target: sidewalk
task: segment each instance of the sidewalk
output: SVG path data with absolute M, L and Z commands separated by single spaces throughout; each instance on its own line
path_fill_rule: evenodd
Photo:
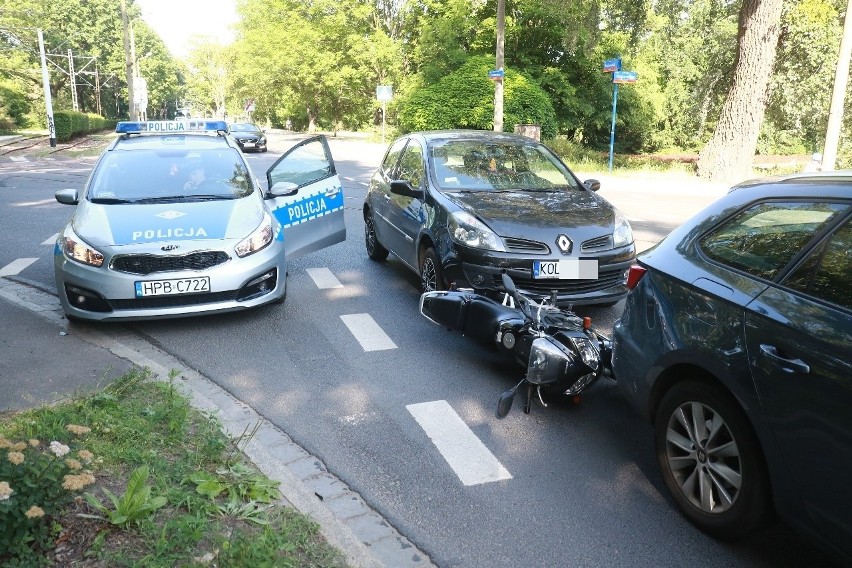
M 327 470 L 322 462 L 292 441 L 289 436 L 207 378 L 185 367 L 175 358 L 124 328 L 70 323 L 64 318 L 57 297 L 32 287 L 0 276 L 0 321 L 4 322 L 0 336 L 0 411 L 19 410 L 56 402 L 73 394 L 97 390 L 135 366 L 149 368 L 159 380 L 167 380 L 170 370 L 180 370 L 178 386 L 195 407 L 218 417 L 227 436 L 235 438 L 259 425 L 257 433 L 244 448 L 244 453 L 267 477 L 278 482 L 283 498 L 296 509 L 312 518 L 327 541 L 340 550 L 353 568 L 430 568 L 434 566 L 428 558 L 340 480 Z

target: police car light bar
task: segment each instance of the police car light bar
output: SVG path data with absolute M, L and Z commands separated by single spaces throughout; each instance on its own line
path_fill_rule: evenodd
M 218 131 L 227 131 L 228 127 L 227 122 L 223 121 L 207 120 L 178 120 L 174 121 L 143 121 L 139 122 L 129 121 L 118 122 L 116 126 L 115 132 L 122 134 L 153 133 L 207 132 Z

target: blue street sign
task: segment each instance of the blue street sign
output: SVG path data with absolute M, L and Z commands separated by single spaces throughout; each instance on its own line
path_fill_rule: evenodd
M 505 73 L 504 69 L 500 68 L 502 69 L 497 69 L 489 71 L 488 75 L 489 79 L 501 79 L 504 77 Z
M 621 70 L 622 62 L 621 57 L 616 58 L 608 59 L 604 61 L 603 68 L 603 72 L 615 72 Z
M 622 84 L 631 84 L 636 83 L 637 79 L 637 73 L 630 71 L 617 71 L 613 73 L 613 83 Z

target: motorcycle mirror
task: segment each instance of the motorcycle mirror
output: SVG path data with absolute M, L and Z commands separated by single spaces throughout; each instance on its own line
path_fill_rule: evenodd
M 501 273 L 502 284 L 508 294 L 513 297 L 516 297 L 516 289 L 513 281 L 509 275 L 505 272 Z
M 499 419 L 505 418 L 511 409 L 515 393 L 515 389 L 513 388 L 502 393 L 498 401 L 496 416 Z

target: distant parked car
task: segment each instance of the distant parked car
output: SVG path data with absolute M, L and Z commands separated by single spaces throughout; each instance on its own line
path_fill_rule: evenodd
M 229 126 L 230 135 L 235 139 L 241 150 L 248 151 L 267 152 L 267 139 L 265 135 L 265 131 L 254 124 L 250 123 L 234 123 Z
M 486 131 L 457 130 L 411 133 L 392 142 L 377 172 L 373 175 L 363 208 L 367 254 L 372 260 L 383 261 L 391 252 L 420 276 L 422 290 L 442 290 L 454 285 L 488 291 L 502 286 L 500 273 L 507 272 L 521 292 L 532 297 L 548 296 L 556 289 L 558 303 L 614 304 L 627 294 L 626 275 L 636 255 L 630 223 L 610 203 L 596 193 L 600 185 L 595 179 L 581 182 L 557 156 L 543 144 L 524 136 Z
M 847 561 L 852 557 L 852 389 L 852 172 L 809 173 L 743 183 L 674 231 L 656 247 L 640 255 L 631 273 L 625 311 L 614 327 L 614 373 L 629 401 L 654 425 L 657 458 L 666 485 L 679 508 L 692 523 L 718 537 L 737 537 L 764 525 L 774 513 Z

